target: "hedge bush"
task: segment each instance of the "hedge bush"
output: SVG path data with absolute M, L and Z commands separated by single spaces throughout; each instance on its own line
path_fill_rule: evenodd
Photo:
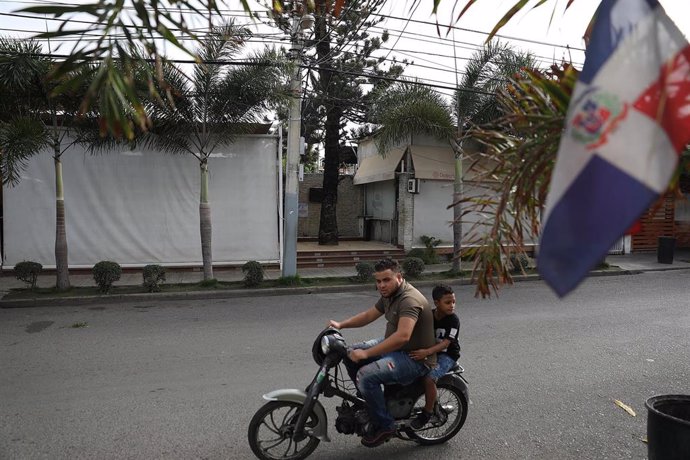
M 115 281 L 119 280 L 122 272 L 121 266 L 117 263 L 112 261 L 99 261 L 93 268 L 93 277 L 101 293 L 107 294 Z
M 29 284 L 31 291 L 35 288 L 38 277 L 42 271 L 42 264 L 36 262 L 30 261 L 24 261 L 17 263 L 14 267 L 14 273 L 16 278 L 21 281 L 25 282 Z
M 161 292 L 161 284 L 166 281 L 166 272 L 164 267 L 160 265 L 156 264 L 149 264 L 144 267 L 143 272 L 143 285 L 145 289 L 149 292 Z
M 370 281 L 373 277 L 375 271 L 374 264 L 367 262 L 358 262 L 355 267 L 357 273 L 356 280 L 362 282 Z
M 425 267 L 424 261 L 420 258 L 414 257 L 409 257 L 404 259 L 402 263 L 403 272 L 406 277 L 416 278 L 420 276 L 423 271 L 424 271 Z
M 264 271 L 262 266 L 259 262 L 255 261 L 247 261 L 242 267 L 242 272 L 245 273 L 244 280 L 244 287 L 254 287 L 259 285 L 263 281 L 264 277 Z

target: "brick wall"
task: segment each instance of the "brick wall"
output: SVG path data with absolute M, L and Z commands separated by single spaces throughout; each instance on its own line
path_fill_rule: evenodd
M 363 208 L 363 193 L 364 187 L 357 187 L 353 185 L 353 175 L 341 175 L 338 190 L 337 215 L 338 232 L 340 237 L 361 237 L 359 218 L 362 214 Z M 303 213 L 306 205 L 307 217 L 298 217 L 298 237 L 318 237 L 321 207 L 320 203 L 309 202 L 309 188 L 321 188 L 323 183 L 323 175 L 319 173 L 305 173 L 303 181 L 299 183 L 299 203 Z

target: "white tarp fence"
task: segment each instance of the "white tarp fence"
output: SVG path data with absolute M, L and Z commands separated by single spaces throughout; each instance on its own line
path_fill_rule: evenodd
M 452 225 L 454 213 L 452 208 L 448 209 L 449 205 L 453 203 L 453 194 L 454 186 L 452 182 L 437 180 L 420 180 L 420 194 L 414 195 L 414 214 L 413 247 L 425 247 L 419 238 L 424 235 L 442 240 L 441 246 L 453 246 L 453 230 Z M 475 225 L 479 223 L 493 224 L 492 210 L 488 210 L 486 214 L 481 214 L 477 211 L 470 212 L 462 217 L 462 240 L 463 245 L 476 244 L 476 237 L 485 235 L 490 229 L 487 225 Z M 498 199 L 498 193 L 478 183 L 465 182 L 463 192 L 464 197 L 481 197 L 494 196 Z M 535 244 L 536 240 L 528 235 L 524 235 L 524 244 Z M 466 210 L 469 205 L 465 204 Z
M 153 263 L 184 266 L 201 264 L 199 213 L 200 170 L 198 161 L 190 155 L 172 155 L 154 151 L 115 151 L 93 156 L 77 145 L 62 155 L 67 233 L 70 267 L 90 267 L 102 260 L 112 260 L 124 266 L 135 266 Z M 238 264 L 250 260 L 277 263 L 280 259 L 279 223 L 280 191 L 279 137 L 271 135 L 242 136 L 232 145 L 220 148 L 209 161 L 210 177 L 210 199 L 213 231 L 212 244 L 214 264 Z M 3 191 L 4 215 L 3 267 L 10 267 L 23 260 L 37 261 L 47 267 L 54 267 L 55 221 L 55 192 L 54 165 L 50 152 L 46 151 L 32 158 L 21 182 L 16 187 L 5 187 Z

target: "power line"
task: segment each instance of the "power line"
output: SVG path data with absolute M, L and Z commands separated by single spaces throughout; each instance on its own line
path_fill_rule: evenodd
M 556 48 L 561 48 L 566 50 L 585 51 L 583 48 L 549 42 L 504 35 L 496 34 L 495 37 L 500 38 Z M 371 12 L 370 15 L 376 16 L 387 19 L 406 21 L 406 25 L 412 23 L 437 26 L 438 24 L 434 22 L 383 14 Z M 77 22 L 94 25 L 98 23 L 92 22 L 67 19 L 50 18 L 46 18 L 38 16 L 18 16 L 32 19 L 43 20 L 58 20 L 68 22 Z M 242 10 L 224 9 L 220 7 L 219 12 L 231 14 L 236 17 L 255 17 Z M 447 26 L 451 29 L 468 32 L 476 34 L 488 36 L 489 32 L 455 26 Z M 194 10 L 187 8 L 160 8 L 167 12 L 187 12 L 192 13 Z M 35 2 L 21 1 L 0 0 L 1 3 L 45 4 L 40 1 Z M 405 29 L 401 30 L 389 29 L 388 30 L 400 32 L 401 36 L 405 33 Z M 442 42 L 448 40 L 441 37 L 437 36 L 438 40 L 434 43 Z M 431 38 L 431 35 L 421 34 L 414 34 L 421 37 Z M 55 4 L 70 5 L 70 3 L 64 2 L 51 2 Z M 129 10 L 136 10 L 132 7 L 125 6 L 124 9 Z M 137 26 L 133 24 L 129 27 L 142 28 L 144 26 Z M 247 26 L 255 25 L 255 22 L 244 24 Z M 482 46 L 471 42 L 470 46 Z M 13 15 L 8 12 L 3 15 Z M 342 21 L 342 14 L 338 21 Z
M 495 34 L 494 37 L 501 38 L 508 40 L 512 40 L 552 47 L 558 47 L 572 50 L 583 51 L 586 49 L 574 47 L 567 45 L 563 45 L 547 42 L 510 36 Z M 371 13 L 385 18 L 409 21 L 416 23 L 437 26 L 438 23 L 420 20 L 415 20 L 389 15 L 384 15 L 376 13 Z M 488 36 L 491 33 L 482 31 L 465 28 L 457 26 L 449 26 L 447 28 L 456 30 L 484 35 Z
M 332 72 L 345 75 L 365 77 L 370 79 L 388 81 L 396 83 L 407 83 L 454 91 L 457 90 L 487 95 L 492 95 L 489 92 L 464 88 L 459 88 L 420 81 L 426 79 L 417 79 L 413 80 L 405 78 L 396 78 L 365 72 L 356 72 L 339 69 L 331 69 Z M 269 66 L 276 65 L 271 63 L 239 60 L 208 60 L 201 63 L 208 65 Z M 53 59 L 67 59 L 70 55 L 58 54 L 35 53 L 34 56 L 41 57 L 47 57 Z M 166 59 L 167 62 L 178 64 L 198 64 L 196 60 L 176 59 Z M 299 67 L 310 70 L 318 70 L 318 67 L 310 64 L 300 64 Z M 151 63 L 156 62 L 152 59 L 142 59 L 141 61 Z M 10 55 L 14 53 L 0 51 L 1 55 Z
M 584 52 L 585 49 L 568 45 L 564 45 L 556 43 L 537 40 L 499 34 L 493 36 L 500 38 L 556 48 L 560 48 Z M 373 12 L 370 15 L 381 17 L 385 19 L 390 19 L 404 21 L 407 23 L 413 23 L 433 26 L 438 27 L 438 22 L 427 21 L 379 13 Z M 488 36 L 489 32 L 452 25 L 442 27 L 450 29 Z M 239 10 L 224 8 L 218 8 L 218 12 L 230 14 L 236 16 L 253 17 L 252 15 L 243 10 Z M 0 0 L 0 3 L 36 5 L 43 5 L 47 1 L 7 0 Z M 192 13 L 195 11 L 189 8 L 163 7 L 161 5 L 160 9 L 167 12 L 181 12 Z M 51 4 L 67 6 L 72 6 L 74 3 L 64 2 L 60 2 L 51 0 Z M 130 6 L 126 6 L 122 9 L 131 10 L 135 10 L 135 8 Z

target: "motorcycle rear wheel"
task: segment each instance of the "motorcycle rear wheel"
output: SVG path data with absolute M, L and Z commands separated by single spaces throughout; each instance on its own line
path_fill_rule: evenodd
M 444 443 L 456 435 L 463 426 L 467 416 L 467 410 L 468 406 L 467 401 L 463 393 L 459 389 L 452 385 L 445 383 L 439 383 L 437 386 L 437 399 L 442 415 L 445 419 L 445 422 L 441 423 L 436 416 L 423 428 L 417 431 L 409 430 L 408 435 L 418 443 L 422 445 L 432 445 Z M 425 405 L 425 399 L 423 394 L 415 403 L 415 408 L 412 412 L 418 412 Z
M 309 456 L 316 448 L 321 441 L 314 437 L 308 437 L 296 443 L 292 438 L 295 423 L 303 406 L 299 403 L 288 401 L 271 401 L 260 408 L 253 417 L 248 427 L 248 438 L 251 449 L 260 460 L 302 460 Z M 305 429 L 314 428 L 318 422 L 313 410 L 305 422 Z

